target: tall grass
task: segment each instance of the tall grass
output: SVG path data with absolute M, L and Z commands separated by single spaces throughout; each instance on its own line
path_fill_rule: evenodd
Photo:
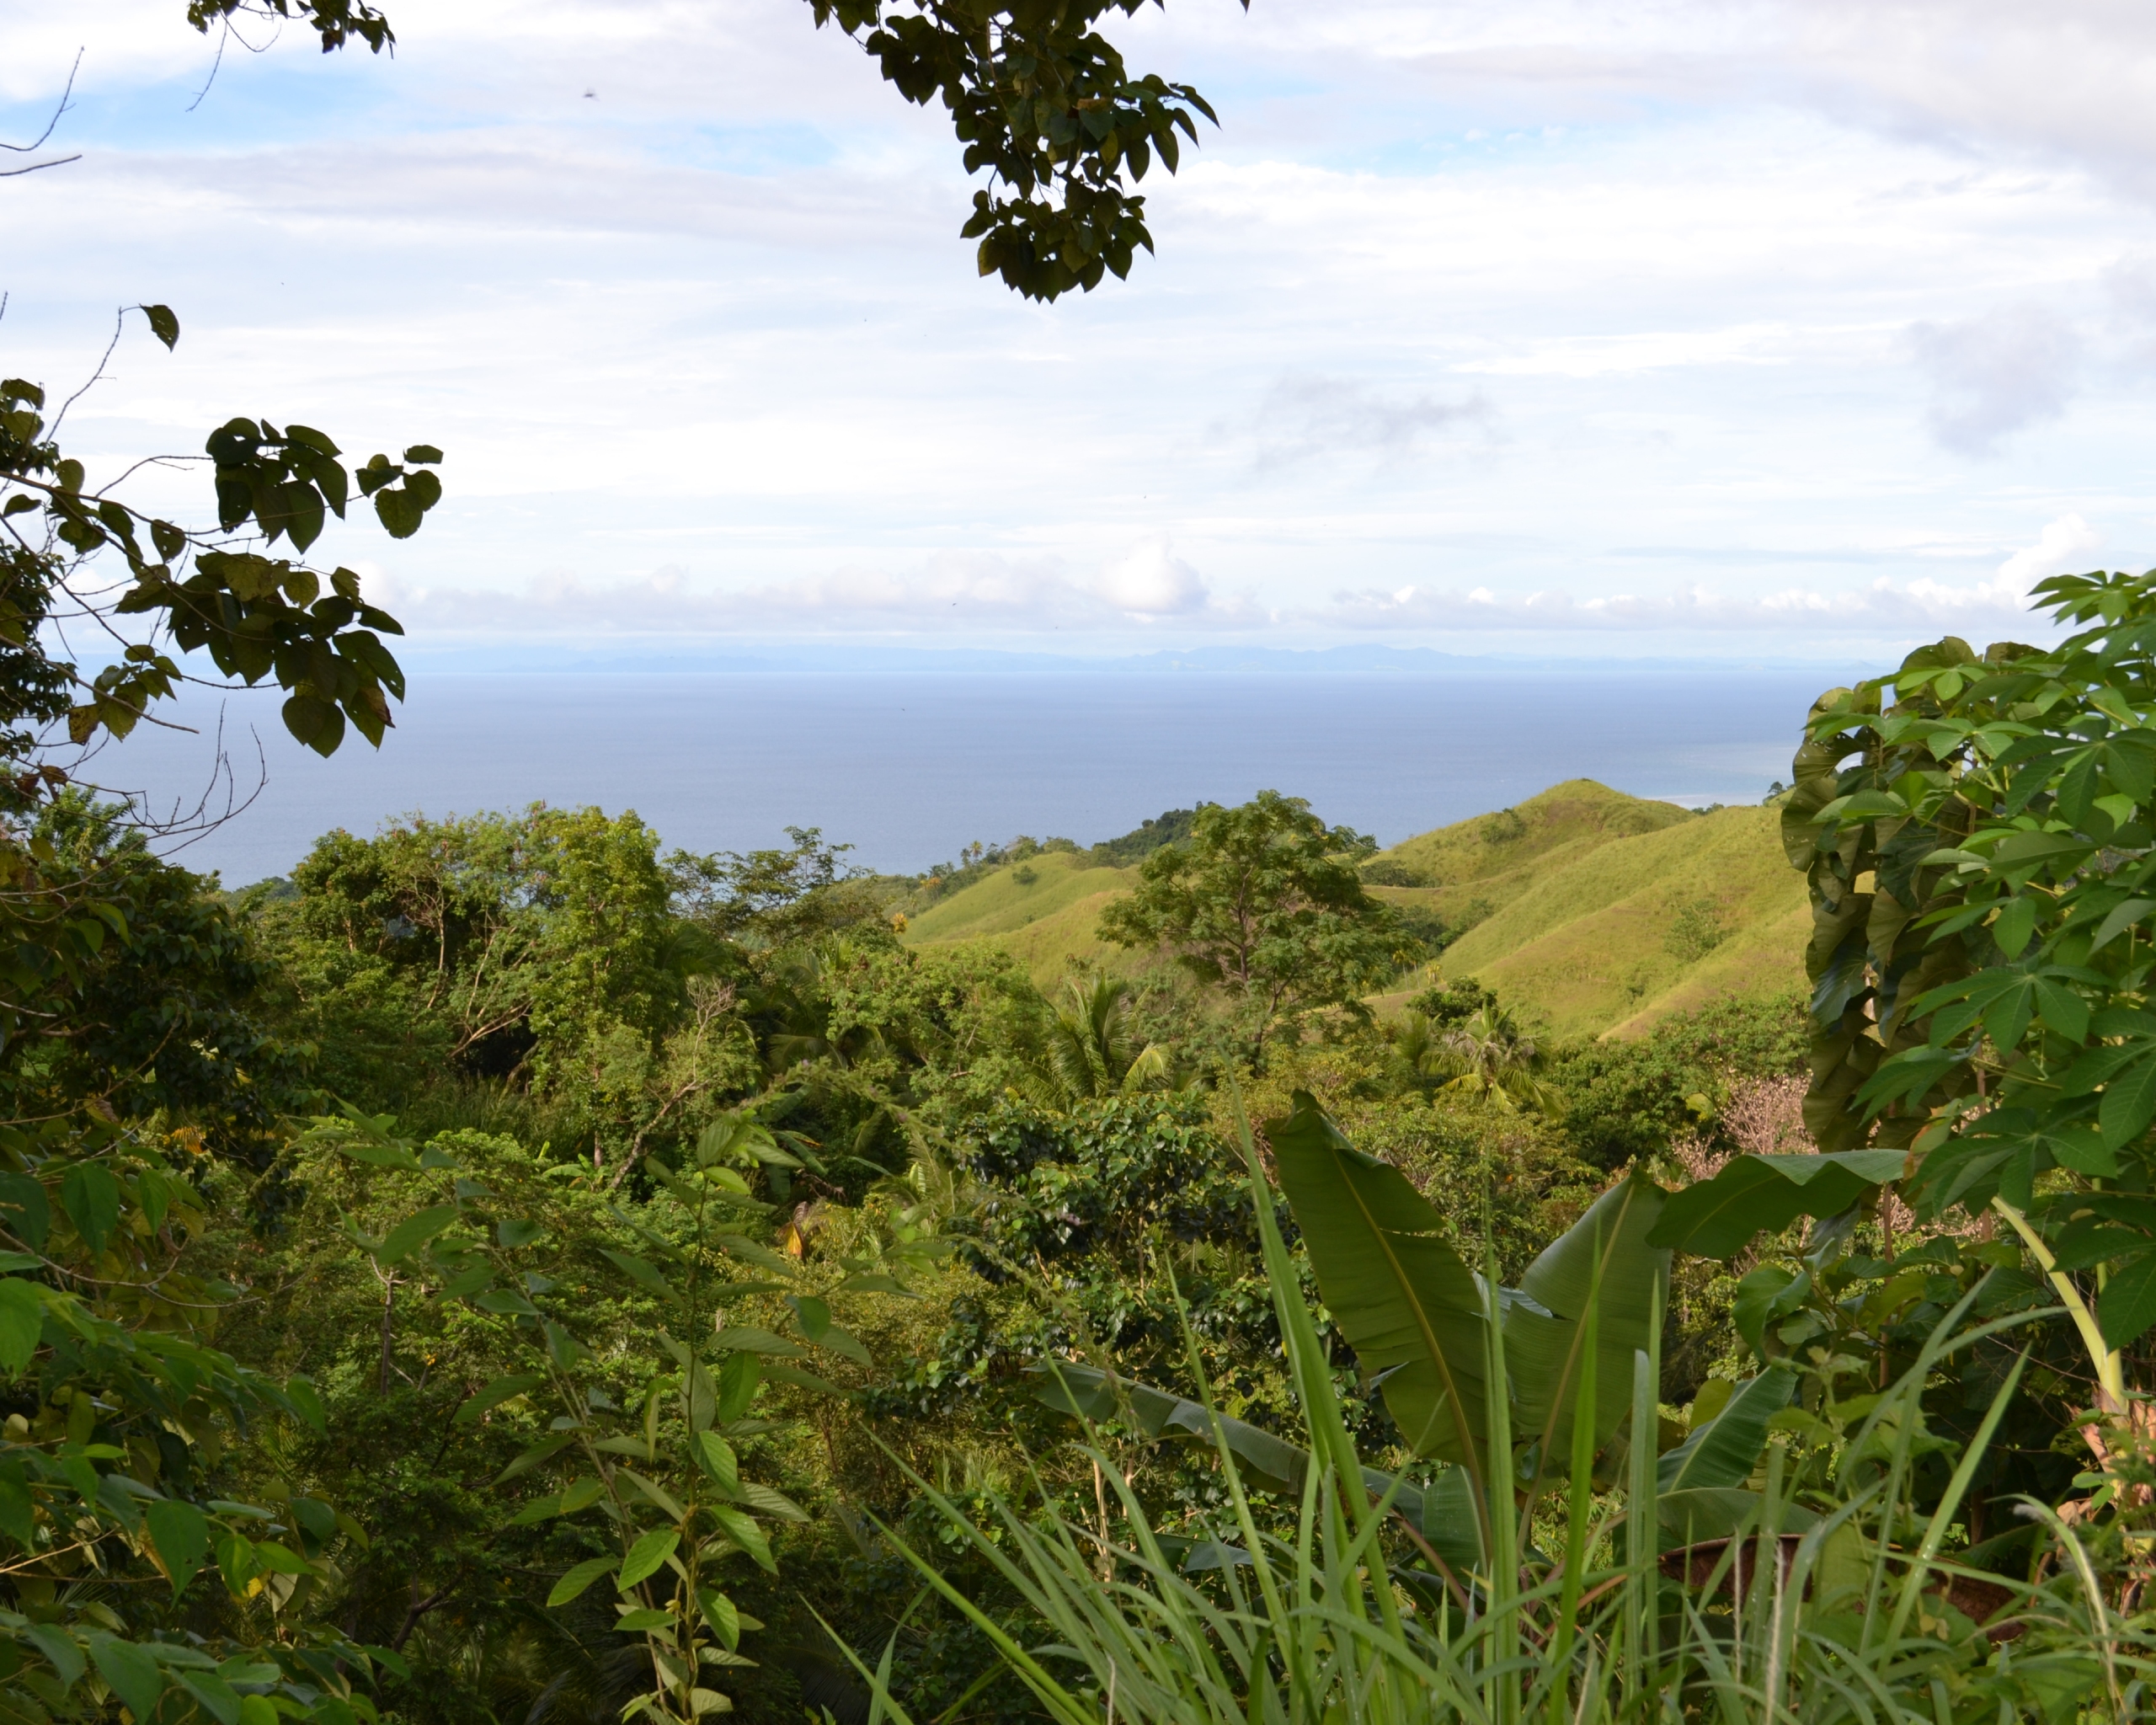
M 1757 1502 L 1733 1539 L 1675 1549 L 1658 1516 L 1654 1445 L 1632 1447 L 1619 1493 L 1597 1498 L 1584 1452 L 1562 1482 L 1562 1549 L 1535 1550 L 1533 1493 L 1489 1516 L 1488 1558 L 1476 1574 L 1454 1572 L 1365 1487 L 1321 1343 L 1266 1201 L 1257 1204 L 1266 1259 L 1312 1462 L 1291 1514 L 1254 1503 L 1208 1389 L 1202 1393 L 1230 1510 L 1219 1541 L 1198 1555 L 1155 1537 L 1144 1505 L 1103 1449 L 1083 1446 L 1115 1493 L 1125 1532 L 1118 1543 L 1054 1510 L 995 1498 L 985 1525 L 921 1479 L 932 1511 L 1023 1601 L 1024 1632 L 947 1580 L 933 1560 L 898 1543 L 931 1586 L 987 1636 L 1048 1717 L 1063 1725 L 1513 1725 L 1659 1721 L 1954 1725 L 1993 1720 L 2111 1721 L 2156 1717 L 2156 1640 L 2146 1619 L 2121 1615 L 2102 1549 L 2045 1505 L 2026 1506 L 2047 1560 L 2018 1583 L 1977 1573 L 1949 1555 L 1967 1494 L 2021 1375 L 2017 1365 L 1939 1497 L 1920 1511 L 1915 1477 L 1922 1389 L 1945 1359 L 2026 1318 L 1968 1325 L 1975 1290 L 1949 1314 L 1916 1361 L 1849 1433 L 1834 1465 L 1798 1498 L 1790 1476 L 1796 1453 L 1773 1442 L 1759 1468 Z M 870 1725 L 913 1725 L 886 1651 L 878 1668 L 856 1658 L 875 1696 Z M 1652 1347 L 1633 1359 L 1631 1431 L 1655 1431 L 1659 1363 Z M 1489 1455 L 1510 1454 L 1502 1339 L 1492 1342 Z M 1988 1635 L 1959 1609 L 1980 1583 L 2004 1590 Z

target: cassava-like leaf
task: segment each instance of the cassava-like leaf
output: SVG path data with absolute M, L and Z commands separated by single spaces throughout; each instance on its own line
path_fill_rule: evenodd
M 1819 1217 L 1838 1215 L 1856 1203 L 1870 1189 L 1900 1179 L 1907 1170 L 1907 1157 L 1897 1151 L 1852 1151 L 1834 1153 L 1737 1156 L 1710 1179 L 1671 1194 L 1647 1239 L 1650 1244 L 1703 1257 L 1731 1258 L 1761 1231 L 1779 1231 L 1801 1215 Z

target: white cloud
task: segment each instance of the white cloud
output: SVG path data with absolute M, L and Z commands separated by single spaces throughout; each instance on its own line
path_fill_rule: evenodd
M 1369 455 L 1396 460 L 1428 451 L 1446 441 L 1486 442 L 1493 433 L 1497 414 L 1479 389 L 1448 401 L 1428 392 L 1408 395 L 1387 392 L 1358 381 L 1333 377 L 1300 375 L 1278 379 L 1262 398 L 1246 429 L 1255 449 L 1253 470 L 1262 475 L 1326 457 Z M 1217 429 L 1232 437 L 1235 430 L 1225 425 Z
M 2089 567 L 2089 554 L 2103 545 L 2105 537 L 2076 515 L 2065 515 L 2047 524 L 2034 545 L 2025 547 L 1999 565 L 1999 584 L 2011 593 L 2025 594 L 2046 576 L 2081 572 Z
M 905 570 L 853 567 L 741 589 L 720 589 L 669 566 L 638 579 L 605 580 L 550 571 L 516 592 L 420 586 L 362 569 L 370 597 L 400 618 L 414 640 L 435 644 L 447 638 L 714 637 L 739 633 L 800 636 L 923 636 L 946 641 L 978 633 L 1107 632 L 1131 621 L 1173 620 L 1183 627 L 1231 628 L 1263 622 L 1263 616 L 1246 603 L 1215 599 L 1195 569 L 1161 537 L 1140 543 L 1088 577 L 1054 558 L 1015 560 L 992 554 L 942 553 Z
M 321 425 L 360 456 L 424 437 L 449 450 L 445 504 L 408 543 L 345 529 L 323 549 L 393 571 L 419 632 L 1091 633 L 1155 646 L 1182 631 L 1296 638 L 1331 631 L 1693 633 L 1705 652 L 1771 650 L 1786 628 L 1926 630 L 2004 606 L 1993 569 L 2042 521 L 2100 521 L 2128 565 L 2156 527 L 2147 382 L 2156 273 L 2126 246 L 2156 194 L 2156 13 L 2108 0 L 1648 0 L 1619 9 L 1575 1 L 1355 0 L 1241 10 L 1187 0 L 1123 24 L 1133 66 L 1190 79 L 1221 101 L 1225 126 L 1145 189 L 1158 254 L 1097 295 L 1033 306 L 974 276 L 948 116 L 899 102 L 856 47 L 771 0 L 406 0 L 396 60 L 314 55 L 299 38 L 228 61 L 208 100 L 187 113 L 211 51 L 158 0 L 31 12 L 0 27 L 0 136 L 19 137 L 85 39 L 86 99 L 62 131 L 81 165 L 10 183 L 6 371 L 67 387 L 96 359 L 115 303 L 163 299 L 182 317 L 177 355 L 134 336 L 69 428 L 95 472 L 179 449 L 235 411 Z M 200 514 L 199 475 L 151 476 L 163 508 Z
M 1191 564 L 1176 556 L 1165 537 L 1145 542 L 1102 569 L 1097 589 L 1099 596 L 1115 609 L 1139 618 L 1186 617 L 1205 609 L 1209 597 L 1205 584 Z
M 1992 455 L 2004 437 L 2027 426 L 2059 417 L 2074 393 L 2082 345 L 2076 334 L 2047 307 L 2023 304 L 2003 307 L 1957 323 L 1916 323 L 1907 332 L 1910 349 L 1934 385 L 1928 423 L 1941 446 L 1961 455 Z

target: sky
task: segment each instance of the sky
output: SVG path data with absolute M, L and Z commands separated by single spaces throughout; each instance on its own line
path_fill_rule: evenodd
M 437 443 L 447 495 L 418 538 L 397 544 L 356 517 L 316 552 L 359 569 L 426 654 L 478 654 L 516 644 L 690 655 L 762 641 L 1129 654 L 1231 643 L 1299 649 L 1362 643 L 1478 654 L 1764 662 L 1874 660 L 1940 635 L 2039 639 L 2025 595 L 2046 574 L 2156 563 L 2151 389 L 2156 367 L 2156 12 L 2132 0 L 1179 0 L 1111 27 L 1132 65 L 1201 88 L 1222 124 L 1143 189 L 1158 254 L 1094 292 L 1038 306 L 977 275 L 961 226 L 972 192 L 942 110 L 912 109 L 800 0 L 388 0 L 396 55 L 318 54 L 310 33 L 248 20 L 224 44 L 187 28 L 179 0 L 0 1 L 0 141 L 35 137 L 79 56 L 72 101 L 44 153 L 81 159 L 6 181 L 0 366 L 65 393 L 95 371 L 120 304 L 168 302 L 184 328 L 169 355 L 134 321 L 65 430 L 96 477 L 157 453 L 188 453 L 236 412 L 322 427 L 354 455 Z M 209 491 L 200 470 L 145 471 L 136 495 L 199 519 Z

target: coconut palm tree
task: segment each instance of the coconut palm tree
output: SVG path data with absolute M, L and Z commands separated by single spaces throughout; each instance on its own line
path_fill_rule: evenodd
M 1508 1012 L 1491 1001 L 1455 1023 L 1440 1028 L 1418 1012 L 1405 1013 L 1391 1034 L 1394 1069 L 1400 1078 L 1412 1083 L 1432 1085 L 1440 1092 L 1509 1112 L 1553 1113 L 1559 1098 L 1538 1076 L 1546 1060 L 1543 1049 Z
M 1182 1077 L 1167 1050 L 1152 1042 L 1136 1048 L 1128 1012 L 1130 992 L 1128 982 L 1099 972 L 1066 980 L 1062 998 L 1050 1007 L 1046 1027 L 1046 1054 L 1055 1098 L 1063 1103 L 1119 1093 L 1181 1087 Z

